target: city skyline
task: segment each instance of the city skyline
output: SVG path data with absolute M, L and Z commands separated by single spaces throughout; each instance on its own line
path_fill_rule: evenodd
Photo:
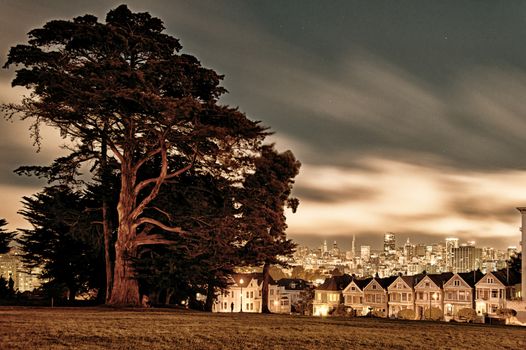
M 293 192 L 301 201 L 298 213 L 288 215 L 288 235 L 299 243 L 320 239 L 351 241 L 354 234 L 365 242 L 373 242 L 386 231 L 429 242 L 452 236 L 502 248 L 519 243 L 519 220 L 515 207 L 526 205 L 526 161 L 522 155 L 526 137 L 520 131 L 526 127 L 526 107 L 521 101 L 526 89 L 526 49 L 519 45 L 526 37 L 521 15 L 526 9 L 526 3 L 510 1 L 505 4 L 458 2 L 426 4 L 380 2 L 373 4 L 337 1 L 328 5 L 313 1 L 290 1 L 285 4 L 238 1 L 169 2 L 153 1 L 145 5 L 138 1 L 127 1 L 134 11 L 148 11 L 164 20 L 167 31 L 182 40 L 183 51 L 197 55 L 205 65 L 225 75 L 224 86 L 231 92 L 222 99 L 273 129 L 278 148 L 291 149 L 303 164 Z M 33 195 L 45 184 L 33 178 L 18 177 L 11 172 L 20 165 L 47 164 L 60 153 L 60 140 L 56 131 L 44 129 L 41 153 L 32 147 L 26 123 L 0 121 L 0 191 L 3 195 L 0 217 L 5 217 L 13 228 L 29 226 L 17 214 L 22 196 Z M 92 12 L 102 18 L 109 9 L 119 5 L 119 1 L 94 1 L 89 3 L 16 1 L 4 3 L 0 21 L 0 60 L 4 63 L 9 47 L 26 40 L 25 33 L 52 18 L 67 18 Z M 25 91 L 9 87 L 15 70 L 0 70 L 0 102 L 16 102 Z
M 320 241 L 312 240 L 312 244 L 305 244 L 299 243 L 299 247 L 305 247 L 314 250 L 318 249 L 323 246 L 324 242 L 326 242 L 329 249 L 336 243 L 339 249 L 343 252 L 352 251 L 352 240 L 339 240 L 340 236 L 336 236 L 336 238 L 331 240 L 324 238 Z M 371 248 L 371 252 L 376 253 L 381 253 L 384 249 L 384 242 L 382 236 L 378 236 L 376 240 L 371 240 L 369 236 L 367 236 L 368 240 L 360 241 L 356 235 L 355 252 L 359 255 L 361 245 L 362 246 L 368 246 Z M 409 238 L 409 240 L 412 245 L 420 245 L 427 246 L 437 244 L 446 245 L 446 239 L 439 241 L 430 241 L 426 242 L 420 241 L 416 237 L 414 240 L 409 237 L 399 237 L 395 232 L 396 240 L 395 246 L 397 248 L 403 248 Z M 514 248 L 520 252 L 521 248 L 520 244 L 517 244 L 504 247 L 499 247 L 488 244 L 483 245 L 479 242 L 470 240 L 465 241 L 459 239 L 458 243 L 459 246 L 475 246 L 479 248 L 492 248 L 501 251 L 505 251 L 509 248 Z M 458 239 L 457 237 L 446 237 L 451 238 Z

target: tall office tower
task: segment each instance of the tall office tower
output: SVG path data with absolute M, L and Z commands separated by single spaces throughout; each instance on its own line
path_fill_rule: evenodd
M 384 253 L 386 256 L 389 255 L 393 255 L 396 253 L 396 249 L 395 234 L 391 232 L 388 232 L 384 234 Z
M 453 248 L 458 248 L 459 244 L 459 239 L 457 238 L 446 238 L 445 240 L 446 244 L 445 259 L 446 271 L 451 271 L 453 267 L 453 260 L 452 262 L 453 254 Z
M 335 240 L 333 243 L 333 246 L 331 250 L 330 255 L 333 257 L 339 257 L 340 255 L 340 250 L 337 245 L 337 243 Z
M 369 262 L 370 260 L 371 255 L 370 246 L 361 246 L 361 260 L 364 262 Z
M 481 267 L 482 255 L 482 249 L 472 246 L 464 245 L 457 248 L 452 248 L 452 264 L 453 272 L 458 273 L 467 272 L 475 270 Z
M 328 252 L 327 242 L 328 241 L 324 240 L 322 251 L 322 254 L 324 254 Z
M 352 257 L 354 260 L 355 255 L 356 257 L 355 244 L 355 234 L 353 234 L 352 247 L 351 252 L 352 250 Z

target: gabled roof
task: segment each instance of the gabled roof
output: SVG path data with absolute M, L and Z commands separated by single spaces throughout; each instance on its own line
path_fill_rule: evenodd
M 303 290 L 307 289 L 311 287 L 310 283 L 302 279 L 283 278 L 277 281 L 277 285 L 281 287 L 285 287 L 286 290 Z
M 345 274 L 341 276 L 334 276 L 326 279 L 324 283 L 318 287 L 317 286 L 316 290 L 337 291 L 341 291 L 346 288 L 345 287 L 349 285 L 349 284 L 353 279 L 350 275 L 346 274 Z
M 380 285 L 381 285 L 383 289 L 387 290 L 387 289 L 391 283 L 392 283 L 396 280 L 398 276 L 388 276 L 390 277 L 380 278 L 375 278 Z
M 473 288 L 478 281 L 480 281 L 484 275 L 480 270 L 475 270 L 477 271 L 473 271 L 464 273 L 458 273 L 459 277 L 461 277 L 469 286 Z
M 238 273 L 238 274 L 231 275 L 235 285 L 235 286 L 239 287 L 240 286 L 244 288 L 248 286 L 253 279 L 257 282 L 258 286 L 262 284 L 264 277 L 263 278 L 263 273 Z M 271 276 L 269 276 L 269 285 L 275 285 L 277 284 Z M 240 283 L 241 280 L 243 280 L 243 283 Z
M 358 279 L 354 280 L 355 284 L 362 290 L 370 283 L 373 278 L 366 278 L 364 279 Z
M 435 274 L 430 274 L 422 275 L 422 277 L 417 281 L 419 282 L 415 282 L 415 287 L 420 284 L 423 280 L 427 278 L 433 282 L 438 288 L 442 288 L 445 283 L 450 279 L 452 278 L 454 274 L 450 272 L 445 272 L 447 273 Z
M 521 283 L 521 274 L 519 274 L 513 270 L 511 269 L 502 269 L 491 273 L 502 283 L 506 286 L 513 286 L 513 285 Z
M 405 276 L 396 276 L 396 278 L 389 284 L 388 288 L 392 286 L 398 279 L 400 279 L 408 286 L 412 289 L 414 289 L 414 287 L 418 282 L 422 280 L 422 278 L 426 275 L 422 274 L 417 274 L 419 275 Z

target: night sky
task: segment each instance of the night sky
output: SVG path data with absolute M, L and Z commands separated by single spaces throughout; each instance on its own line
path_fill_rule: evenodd
M 197 56 L 203 64 L 225 75 L 224 86 L 230 91 L 221 101 L 238 107 L 251 118 L 259 120 L 276 132 L 273 138 L 280 150 L 291 149 L 303 164 L 294 192 L 301 202 L 298 213 L 288 215 L 289 235 L 300 243 L 318 246 L 325 239 L 336 239 L 344 248 L 349 247 L 353 234 L 357 235 L 357 245 L 368 244 L 379 247 L 384 231 L 396 232 L 399 244 L 409 237 L 415 242 L 435 242 L 450 236 L 500 248 L 519 244 L 520 217 L 515 208 L 526 204 L 526 1 L 235 1 L 127 1 L 132 11 L 147 11 L 163 20 L 168 33 L 180 39 L 185 52 Z M 44 184 L 34 179 L 18 177 L 11 171 L 21 165 L 46 164 L 63 152 L 59 147 L 63 142 L 54 130 L 45 130 L 42 151 L 38 154 L 29 137 L 28 125 L 18 121 L 8 122 L 0 120 L 0 217 L 6 217 L 12 228 L 28 226 L 17 214 L 21 196 L 34 194 Z M 52 19 L 70 19 L 90 12 L 103 20 L 107 12 L 121 3 L 109 1 L 23 1 L 0 0 L 0 60 L 4 63 L 10 46 L 27 41 L 26 33 Z M 9 87 L 15 72 L 11 69 L 0 71 L 0 102 L 16 102 L 26 91 Z

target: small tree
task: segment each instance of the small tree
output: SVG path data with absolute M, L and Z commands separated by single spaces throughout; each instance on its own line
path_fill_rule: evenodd
M 10 243 L 14 237 L 15 233 L 4 228 L 7 226 L 7 222 L 4 218 L 0 219 L 0 254 L 5 254 L 9 252 L 10 250 Z
M 247 234 L 244 246 L 243 257 L 246 264 L 263 265 L 262 302 L 262 313 L 270 313 L 268 306 L 268 285 L 270 276 L 269 271 L 271 265 L 276 264 L 287 265 L 282 258 L 291 257 L 297 244 L 286 238 L 285 232 L 287 227 L 284 212 L 286 206 L 291 208 L 294 213 L 299 205 L 298 199 L 290 197 L 295 178 L 298 174 L 301 164 L 295 158 L 292 152 L 278 153 L 271 144 L 262 147 L 261 155 L 255 161 L 255 172 L 247 176 L 243 184 L 244 192 L 240 200 L 243 219 Z
M 68 288 L 70 301 L 74 300 L 78 292 L 93 288 L 101 289 L 104 284 L 103 275 L 100 271 L 103 265 L 103 260 L 101 256 L 101 236 L 92 225 L 90 216 L 85 210 L 87 206 L 81 193 L 75 192 L 64 186 L 51 186 L 31 197 L 23 197 L 23 208 L 19 213 L 34 227 L 30 229 L 22 229 L 21 234 L 17 241 L 23 251 L 22 256 L 25 265 L 30 268 L 39 267 L 43 268 L 42 278 L 46 280 L 48 285 L 53 288 L 64 286 Z

